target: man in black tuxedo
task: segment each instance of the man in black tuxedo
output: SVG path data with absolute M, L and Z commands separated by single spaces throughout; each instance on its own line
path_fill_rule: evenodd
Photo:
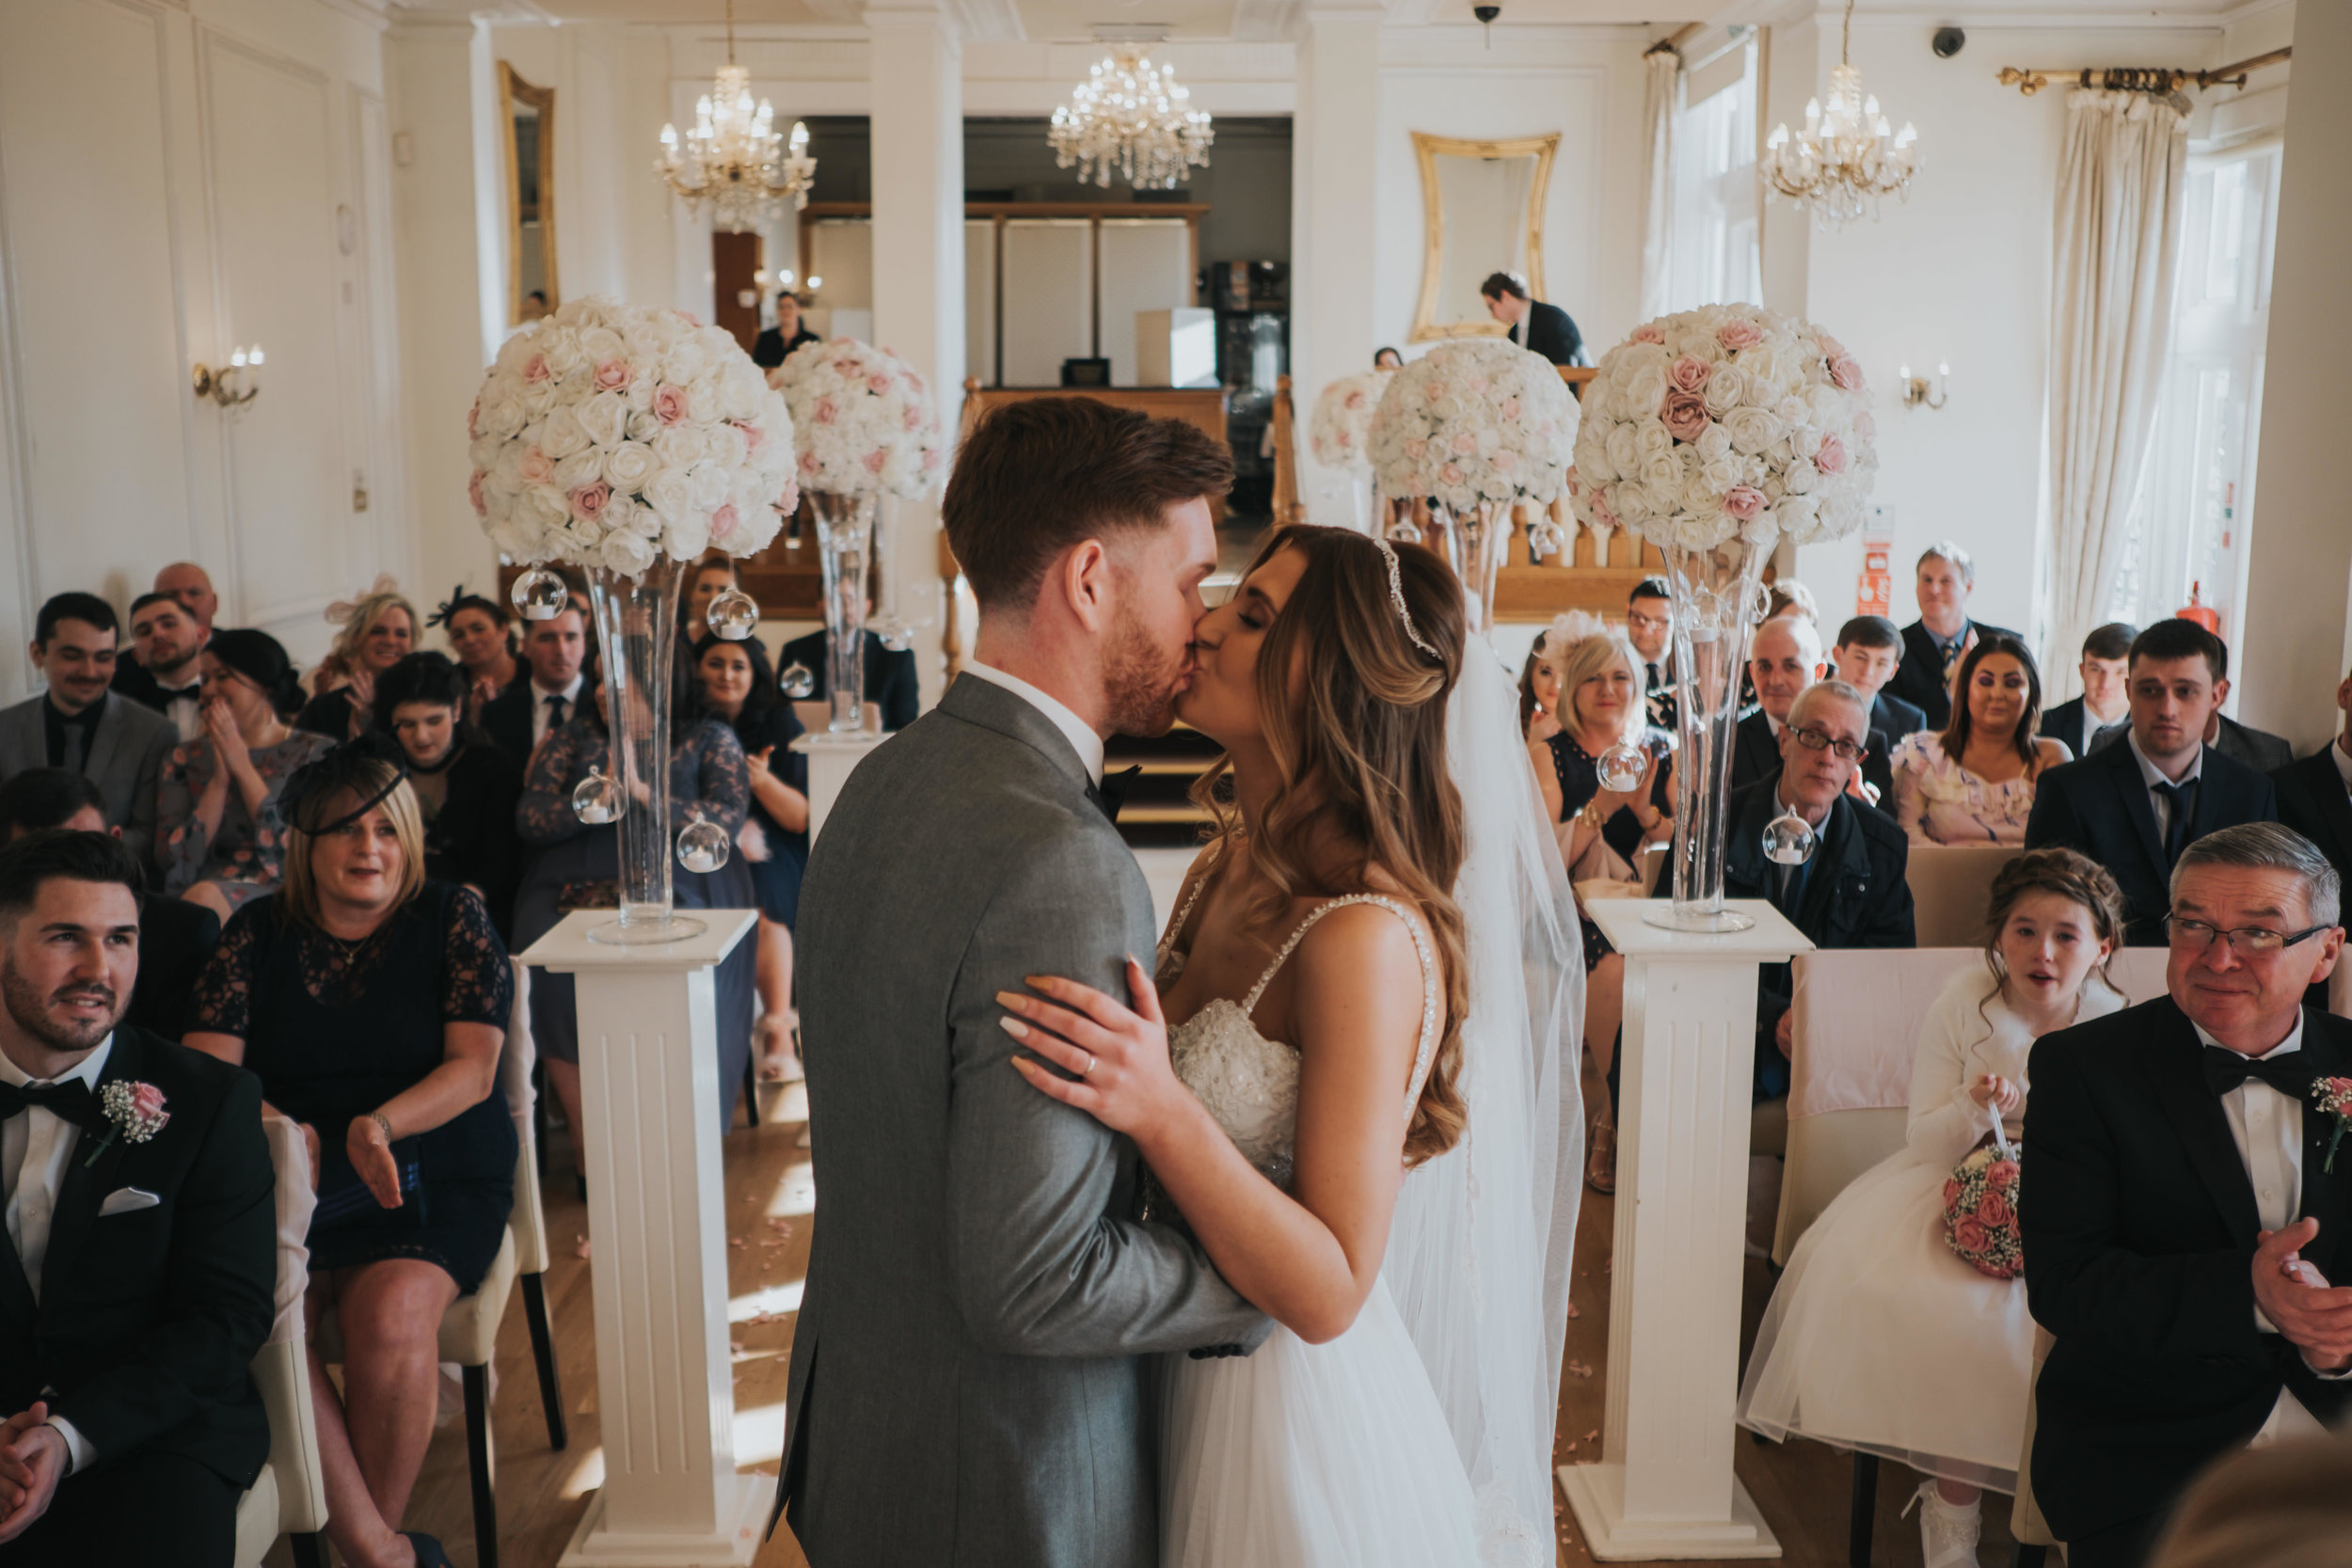
M 180 739 L 184 743 L 203 737 L 199 657 L 209 637 L 176 596 L 153 591 L 133 600 L 129 621 L 135 657 L 118 657 L 112 683 L 113 690 L 172 720 Z
M 277 1259 L 273 1169 L 262 1125 L 260 1083 L 250 1074 L 120 1022 L 138 970 L 140 867 L 119 840 L 95 833 L 45 832 L 0 847 L 0 1167 L 6 1166 L 8 1243 L 0 1252 L 0 1551 L 13 1568 L 154 1562 L 226 1568 L 233 1557 L 236 1504 L 267 1456 L 271 1433 L 247 1369 L 272 1326 Z M 141 1109 L 161 1111 L 161 1126 L 137 1122 Z
M 1903 651 L 1897 672 L 1887 686 L 1894 695 L 1922 710 L 1926 728 L 1941 732 L 1950 721 L 1949 680 L 1966 648 L 1982 636 L 2004 635 L 2025 641 L 2016 632 L 1969 620 L 1965 610 L 1974 586 L 1973 560 L 1964 548 L 1948 539 L 1931 546 L 1920 557 L 1915 569 L 1915 594 L 1921 618 L 1902 629 Z
M 2128 723 L 2128 655 L 2138 629 L 2128 623 L 2115 622 L 2097 627 L 2083 641 L 2078 668 L 2084 694 L 2044 709 L 2037 731 L 2041 736 L 2059 740 L 2077 760 L 2090 754 L 2103 731 Z
M 525 623 L 521 654 L 528 670 L 527 678 L 518 678 L 483 707 L 481 722 L 491 742 L 525 770 L 545 735 L 577 716 L 580 703 L 588 697 L 582 668 L 587 656 L 586 616 L 578 608 L 568 608 L 550 620 Z
M 2027 848 L 2057 845 L 2082 852 L 2108 868 L 2125 897 L 2129 945 L 2161 945 L 2171 871 L 2186 844 L 2227 826 L 2277 819 L 2275 793 L 2269 781 L 2201 739 L 2227 689 L 2218 641 L 2192 621 L 2161 620 L 2137 635 L 2129 653 L 2131 726 L 2123 743 L 2096 748 L 2089 758 L 2049 769 L 2039 781 L 2024 841 Z
M 1539 355 L 1556 366 L 1587 364 L 1580 331 L 1566 312 L 1555 305 L 1531 299 L 1527 283 L 1512 273 L 1497 272 L 1486 277 L 1480 290 L 1491 318 L 1507 325 L 1511 342 Z
M 775 296 L 777 325 L 759 333 L 753 348 L 753 363 L 764 370 L 781 366 L 790 354 L 805 344 L 821 341 L 818 335 L 805 328 L 802 321 L 803 302 L 787 289 Z
M 2328 1159 L 2335 1124 L 2312 1103 L 2313 1078 L 2352 1075 L 2352 1023 L 2302 1005 L 2306 989 L 2331 972 L 2342 952 L 2339 878 L 2311 844 L 2274 823 L 2230 827 L 2188 846 L 2173 878 L 2167 996 L 2043 1037 L 2030 1053 L 2021 1214 L 2030 1311 L 2056 1340 L 2037 1384 L 2038 1419 L 2030 1464 L 2035 1496 L 2074 1568 L 2135 1568 L 2189 1479 L 2211 1461 L 2243 1445 L 2319 1432 L 2352 1411 L 2352 1158 Z
M 1811 684 L 1795 701 L 1777 736 L 1782 769 L 1730 794 L 1724 889 L 1729 897 L 1768 899 L 1820 949 L 1904 948 L 1915 945 L 1914 904 L 1906 878 L 1908 840 L 1890 816 L 1869 808 L 1848 792 L 1869 736 L 1861 692 L 1840 680 Z M 1788 1093 L 1793 987 L 1789 965 L 1767 965 L 1759 974 L 1754 1093 L 1758 1103 Z M 1793 868 L 1767 860 L 1762 847 L 1765 826 L 1789 810 L 1803 817 L 1818 835 L 1813 855 Z
M 2352 883 L 2352 674 L 2337 689 L 2336 702 L 2345 715 L 2344 729 L 2325 749 L 2279 769 L 2270 776 L 2277 793 L 2279 820 L 2316 844 L 2347 883 Z
M 195 986 L 222 931 L 218 915 L 205 906 L 142 891 L 140 897 L 140 966 L 124 1021 L 177 1043 L 184 1034 Z M 106 822 L 102 796 L 86 777 L 61 768 L 37 768 L 13 776 L 0 785 L 0 846 L 46 828 L 104 833 L 120 840 L 122 830 Z
M 864 632 L 864 700 L 879 705 L 883 731 L 896 732 L 914 722 L 919 712 L 919 675 L 913 649 L 890 650 L 876 632 Z M 798 663 L 811 672 L 816 684 L 806 701 L 826 701 L 831 693 L 825 633 L 821 630 L 789 641 L 783 648 L 780 671 Z
M 1891 621 L 1881 615 L 1853 616 L 1841 627 L 1832 655 L 1836 677 L 1855 687 L 1870 703 L 1870 727 L 1892 743 L 1926 728 L 1925 715 L 1917 706 L 1889 693 L 1884 689 L 1899 667 L 1904 648 L 1900 632 Z

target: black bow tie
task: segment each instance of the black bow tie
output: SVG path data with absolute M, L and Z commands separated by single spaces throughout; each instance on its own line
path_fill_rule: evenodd
M 78 1078 L 57 1083 L 17 1085 L 0 1084 L 0 1121 L 5 1121 L 31 1107 L 43 1107 L 60 1118 L 80 1127 L 87 1127 L 96 1114 L 97 1101 L 87 1085 Z
M 1089 787 L 1088 796 L 1112 823 L 1116 824 L 1127 793 L 1142 771 L 1141 766 L 1137 765 L 1114 774 L 1105 774 L 1100 784 Z
M 2315 1074 L 2306 1053 L 2301 1051 L 2262 1058 L 2250 1058 L 2218 1046 L 2208 1045 L 2202 1049 L 2202 1069 L 2208 1085 L 2217 1096 L 2224 1095 L 2251 1079 L 2259 1079 L 2297 1102 L 2309 1098 Z

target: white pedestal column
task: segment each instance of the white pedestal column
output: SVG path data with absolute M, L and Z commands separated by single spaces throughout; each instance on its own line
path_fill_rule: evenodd
M 1765 900 L 1731 901 L 1756 923 L 1752 930 L 1717 936 L 1664 931 L 1641 919 L 1650 900 L 1596 901 L 1589 912 L 1627 964 L 1603 1464 L 1560 1467 L 1559 1480 L 1596 1560 L 1778 1558 L 1780 1546 L 1733 1471 L 1755 1014 L 1758 965 L 1785 960 L 1813 945 Z
M 820 732 L 803 736 L 791 743 L 791 750 L 808 757 L 809 841 L 814 843 L 850 773 L 865 757 L 887 737 L 881 735 L 860 733 L 840 735 Z
M 610 911 L 576 911 L 522 955 L 526 962 L 575 976 L 584 1115 L 590 1149 L 589 1211 L 596 1249 L 593 1299 L 605 1481 L 560 1560 L 564 1568 L 679 1568 L 751 1564 L 774 1492 L 772 1479 L 736 1473 L 721 1159 L 714 968 L 755 925 L 755 911 L 700 911 L 706 931 L 677 943 L 621 947 L 590 942 L 587 929 L 613 919 Z

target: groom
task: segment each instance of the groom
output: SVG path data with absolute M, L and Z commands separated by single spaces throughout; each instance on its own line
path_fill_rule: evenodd
M 1193 427 L 1081 399 L 1045 399 L 1005 406 L 976 428 L 960 451 L 942 508 L 949 542 L 980 607 L 975 656 L 941 704 L 860 764 L 811 853 L 799 931 L 816 1180 L 824 1202 L 793 1345 L 786 1451 L 778 1501 L 814 1568 L 1153 1568 L 1157 1559 L 1156 1462 L 1145 1354 L 1173 1351 L 1237 1354 L 1271 1330 L 1183 1235 L 1133 1219 L 1139 1162 L 1130 1142 L 1033 1089 L 1014 1069 L 996 994 L 1050 973 L 1124 995 L 1123 958 L 1153 951 L 1152 901 L 1100 789 L 1105 736 L 1164 734 L 1191 672 L 1190 635 L 1217 551 L 1208 502 L 1232 483 L 1230 453 Z

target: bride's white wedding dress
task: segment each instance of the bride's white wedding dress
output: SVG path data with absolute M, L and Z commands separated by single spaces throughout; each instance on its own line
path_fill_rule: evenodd
M 1444 1410 L 1384 1278 L 1376 1281 L 1351 1328 L 1325 1345 L 1310 1345 L 1281 1326 L 1250 1356 L 1212 1359 L 1165 1358 L 1161 1465 L 1162 1568 L 1469 1568 L 1479 1560 L 1472 1489 Z M 1400 1130 L 1411 1112 L 1439 1036 L 1437 971 L 1427 939 L 1399 902 L 1370 894 L 1335 899 L 1307 915 L 1243 1003 L 1216 998 L 1170 1033 L 1173 1069 L 1255 1167 L 1287 1191 L 1292 1174 L 1300 1061 L 1296 1047 L 1263 1037 L 1250 1021 L 1259 997 L 1309 928 L 1336 908 L 1369 903 L 1396 913 L 1411 929 L 1423 974 L 1424 1008 L 1409 1091 L 1399 1107 Z M 1163 954 L 1163 972 L 1180 970 L 1184 954 Z M 1168 930 L 1172 941 L 1190 912 L 1190 898 Z

